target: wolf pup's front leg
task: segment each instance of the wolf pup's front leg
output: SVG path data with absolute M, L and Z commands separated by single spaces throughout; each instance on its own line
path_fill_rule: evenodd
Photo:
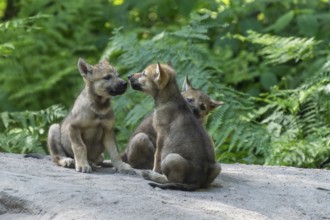
M 72 149 L 74 153 L 75 167 L 78 172 L 90 173 L 92 170 L 92 169 L 88 162 L 87 157 L 87 149 L 84 143 L 83 142 L 81 135 L 80 130 L 73 125 L 70 125 L 69 130 L 69 136 L 71 141 Z
M 154 156 L 154 162 L 153 171 L 155 172 L 162 173 L 161 168 L 161 154 L 163 143 L 163 135 L 160 131 L 157 137 L 156 150 Z

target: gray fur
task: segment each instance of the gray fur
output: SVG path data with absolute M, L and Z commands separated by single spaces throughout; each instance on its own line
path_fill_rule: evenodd
M 129 163 L 133 168 L 140 169 L 152 169 L 153 167 L 154 155 L 156 147 L 156 132 L 153 126 L 153 121 L 154 113 L 152 113 L 147 115 L 135 130 L 131 136 L 129 140 L 128 144 L 122 156 L 123 161 Z M 195 116 L 202 124 L 206 119 L 207 115 L 215 108 L 223 104 L 222 102 L 213 100 L 208 96 L 200 90 L 193 88 L 187 76 L 186 75 L 184 82 L 182 86 L 182 90 L 181 94 L 185 99 L 189 105 Z
M 169 66 L 165 64 L 154 64 L 149 66 L 141 73 L 134 74 L 129 77 L 132 89 L 140 90 L 154 97 L 155 103 L 155 109 L 153 119 L 153 126 L 157 133 L 156 148 L 154 159 L 153 171 L 143 171 L 144 178 L 161 184 L 165 184 L 163 188 L 175 188 L 183 190 L 193 190 L 207 187 L 216 177 L 220 173 L 221 168 L 215 160 L 215 156 L 213 144 L 210 138 L 202 125 L 195 116 L 182 96 L 178 87 L 174 70 Z
M 85 87 L 76 100 L 70 112 L 61 124 L 53 124 L 50 128 L 48 134 L 48 147 L 53 161 L 60 166 L 67 167 L 74 167 L 79 172 L 91 172 L 93 168 L 103 164 L 103 151 L 108 150 L 113 164 L 120 172 L 134 172 L 132 168 L 127 164 L 122 162 L 118 150 L 113 129 L 115 120 L 113 111 L 110 104 L 110 100 L 111 96 L 123 94 L 126 91 L 127 83 L 119 77 L 114 67 L 110 65 L 107 60 L 95 65 L 90 65 L 84 60 L 80 58 L 77 65 L 80 73 L 85 83 Z

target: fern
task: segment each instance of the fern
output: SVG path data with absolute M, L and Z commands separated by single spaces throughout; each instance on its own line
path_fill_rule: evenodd
M 319 107 L 317 103 L 316 102 L 312 100 L 307 100 L 301 107 L 300 118 L 299 118 L 302 122 L 302 130 L 305 135 L 309 135 L 314 133 L 319 128 L 323 126 L 324 120 L 321 119 L 323 118 L 320 118 L 321 115 L 319 111 Z
M 261 126 L 256 120 L 259 116 L 258 112 L 254 111 L 256 105 L 248 95 L 240 93 L 234 90 L 225 87 L 219 91 L 222 95 L 222 99 L 226 104 L 217 109 L 209 118 L 207 126 L 210 135 L 214 138 L 216 150 L 219 155 L 224 155 L 219 157 L 220 161 L 227 162 L 238 161 L 248 163 L 263 163 L 262 155 L 266 154 L 267 146 L 269 145 L 270 137 L 266 129 Z M 227 158 L 229 152 L 232 152 L 236 154 L 230 154 L 232 158 Z M 253 158 L 249 155 L 256 155 Z
M 63 118 L 66 114 L 66 112 L 62 106 L 55 105 L 48 108 L 44 110 L 36 111 L 12 112 L 1 112 L 1 123 L 2 131 L 0 134 L 0 150 L 2 151 L 16 153 L 47 152 L 46 145 L 46 139 L 48 127 L 53 123 Z
M 96 62 L 96 56 L 98 49 L 103 48 L 102 41 L 104 35 L 99 34 L 91 35 L 90 32 L 99 33 L 98 27 L 104 25 L 106 18 L 102 17 L 103 13 L 105 9 L 101 1 L 94 1 L 93 3 L 79 2 L 61 2 L 54 4 L 50 1 L 38 0 L 27 0 L 19 4 L 20 9 L 18 18 L 0 24 L 0 30 L 1 34 L 0 45 L 12 45 L 5 56 L 0 56 L 0 68 L 3 70 L 0 76 L 1 88 L 1 94 L 4 94 L 1 103 L 5 103 L 11 110 L 18 111 L 25 109 L 42 109 L 57 103 L 61 103 L 68 107 L 71 103 L 75 95 L 81 87 L 81 81 L 76 66 L 77 59 L 81 56 L 87 59 L 92 63 Z M 81 25 L 77 25 L 81 20 L 85 20 Z M 62 88 L 67 88 L 65 94 Z M 38 14 L 41 10 L 44 14 Z
M 281 139 L 274 141 L 272 145 L 270 150 L 272 153 L 266 159 L 265 165 L 272 165 L 297 166 L 302 167 L 319 168 L 327 165 L 325 163 L 329 163 L 330 147 L 328 138 L 317 138 L 312 140 L 308 140 L 300 139 L 302 140 L 290 139 Z
M 227 103 L 211 113 L 206 126 L 216 145 L 217 159 L 222 162 L 235 162 L 312 167 L 326 167 L 330 165 L 329 156 L 330 92 L 329 29 L 328 4 L 323 1 L 270 1 L 245 1 L 228 4 L 211 1 L 197 1 L 187 7 L 187 1 L 146 0 L 142 3 L 137 1 L 123 1 L 119 4 L 102 0 L 82 1 L 25 0 L 16 5 L 19 9 L 12 19 L 0 24 L 0 85 L 0 108 L 3 112 L 0 125 L 0 136 L 1 150 L 16 152 L 45 151 L 45 138 L 50 121 L 58 121 L 63 116 L 57 115 L 52 118 L 53 112 L 32 111 L 24 112 L 25 109 L 39 110 L 58 103 L 66 107 L 70 106 L 83 83 L 76 68 L 77 57 L 85 57 L 90 63 L 94 63 L 107 57 L 124 79 L 128 74 L 140 71 L 150 63 L 171 61 L 177 72 L 178 83 L 181 84 L 185 75 L 189 75 L 194 87 L 201 89 L 213 98 Z M 153 102 L 151 98 L 128 89 L 125 95 L 112 98 L 116 119 L 116 132 L 119 145 L 123 150 L 131 133 L 146 114 L 153 110 Z M 42 114 L 50 117 L 39 118 Z
M 205 25 L 201 22 L 209 18 L 210 16 L 211 15 L 207 14 L 200 15 L 196 13 L 192 13 L 190 17 L 191 18 L 190 23 L 188 26 L 185 26 L 183 27 L 179 30 L 172 33 L 170 34 L 186 39 L 193 39 L 204 40 L 208 40 L 210 39 L 208 35 L 207 34 L 208 30 L 210 27 L 210 25 Z
M 277 141 L 288 140 L 297 140 L 310 131 L 304 131 L 312 120 L 316 121 L 315 115 L 319 116 L 319 112 L 311 112 L 307 106 L 305 98 L 315 92 L 319 86 L 310 87 L 309 90 L 298 89 L 286 90 L 280 90 L 274 87 L 271 93 L 256 98 L 221 85 L 218 76 L 222 73 L 217 64 L 218 59 L 209 56 L 203 42 L 207 39 L 195 37 L 202 33 L 206 34 L 208 30 L 190 28 L 192 23 L 178 31 L 168 32 L 163 31 L 144 41 L 139 41 L 137 35 L 126 34 L 124 29 L 116 30 L 102 57 L 110 56 L 110 60 L 118 59 L 119 69 L 123 71 L 138 72 L 145 66 L 156 61 L 166 62 L 169 58 L 176 68 L 179 82 L 187 72 L 195 87 L 215 92 L 217 98 L 227 103 L 214 112 L 209 118 L 207 128 L 214 141 L 219 160 L 226 162 L 238 161 L 250 163 L 265 163 L 273 153 L 273 147 Z M 120 112 L 128 112 L 125 117 L 126 125 L 121 130 L 129 131 L 135 128 L 139 122 L 152 108 L 152 103 L 150 99 L 142 99 L 135 94 L 129 93 L 124 97 L 119 97 L 115 104 L 115 108 Z M 305 43 L 309 47 L 315 46 L 318 42 L 311 40 L 297 40 L 267 36 L 260 40 L 252 43 L 265 44 L 267 48 L 260 55 L 266 54 L 273 49 L 268 42 L 277 43 L 283 47 L 277 49 L 276 56 L 281 56 L 285 53 L 292 50 L 292 46 L 299 48 Z M 307 57 L 305 51 L 296 50 L 293 55 L 288 55 L 282 60 L 277 60 L 271 57 L 267 57 L 273 64 L 285 62 L 292 59 L 296 60 L 309 58 L 314 51 L 309 51 Z M 250 33 L 253 39 L 261 36 Z M 195 21 L 194 25 L 204 21 L 204 18 L 199 21 Z M 209 77 L 213 79 L 212 84 L 208 82 Z M 125 140 L 120 133 L 119 140 Z M 196 36 L 190 32 L 196 30 Z M 189 41 L 196 41 L 192 46 Z M 123 105 L 125 101 L 130 107 Z M 315 123 L 309 127 L 316 127 Z M 282 46 L 284 42 L 289 44 Z M 236 158 L 228 158 L 229 155 Z M 120 145 L 125 146 L 125 142 Z
M 195 87 L 203 88 L 207 90 L 212 90 L 206 80 L 213 75 L 217 75 L 220 70 L 217 63 L 217 58 L 212 60 L 208 55 L 208 51 L 205 47 L 203 34 L 207 34 L 208 27 L 213 25 L 203 24 L 208 18 L 208 16 L 192 15 L 190 24 L 184 26 L 178 30 L 170 31 L 163 31 L 152 36 L 148 39 L 140 42 L 137 34 L 128 33 L 122 28 L 116 29 L 111 37 L 107 47 L 101 57 L 108 57 L 114 63 L 120 73 L 129 70 L 130 73 L 139 72 L 150 63 L 171 61 L 176 70 L 179 84 L 183 82 L 183 78 L 188 74 Z M 141 93 L 132 92 L 128 91 L 125 95 L 114 100 L 114 105 L 115 111 L 120 113 L 115 117 L 124 118 L 125 123 L 125 127 L 120 127 L 121 132 L 118 135 L 118 139 L 123 141 L 118 144 L 124 147 L 127 141 L 123 136 L 128 134 L 122 131 L 132 130 L 132 131 L 145 116 L 150 113 L 153 107 L 153 102 L 151 98 Z M 200 29 L 196 27 L 200 25 Z M 194 44 L 190 43 L 194 40 Z
M 245 40 L 254 44 L 262 45 L 260 46 L 264 47 L 259 51 L 259 54 L 267 59 L 269 63 L 278 64 L 287 62 L 291 60 L 297 61 L 302 60 L 313 57 L 314 53 L 313 49 L 314 49 L 316 45 L 320 43 L 320 41 L 317 41 L 313 38 L 284 37 L 274 36 L 267 34 L 261 34 L 250 30 L 246 33 L 248 33 L 248 37 L 239 36 L 235 36 L 238 38 L 245 41 Z
M 11 43 L 4 43 L 0 44 L 0 52 L 1 56 L 6 57 L 10 56 L 13 52 L 15 49 L 14 45 Z
M 36 14 L 38 15 L 28 17 L 26 18 L 12 20 L 5 22 L 0 23 L 0 31 L 7 31 L 15 29 L 24 28 L 28 29 L 27 30 L 27 31 L 31 31 L 33 29 L 39 29 L 40 27 L 33 25 L 35 21 L 41 19 L 47 18 L 51 17 L 49 15 L 41 14 Z
M 316 75 L 319 77 L 311 76 L 307 82 L 300 87 L 290 91 L 282 91 L 274 92 L 265 99 L 272 107 L 268 109 L 268 115 L 262 122 L 268 126 L 269 133 L 273 135 L 270 147 L 266 157 L 266 164 L 273 165 L 285 165 L 307 167 L 322 167 L 327 163 L 330 156 L 330 123 L 329 103 L 330 93 L 325 89 L 330 83 L 330 78 L 326 76 L 324 72 L 328 70 L 325 66 L 329 63 L 327 61 Z M 275 132 L 272 128 L 276 128 L 279 132 Z

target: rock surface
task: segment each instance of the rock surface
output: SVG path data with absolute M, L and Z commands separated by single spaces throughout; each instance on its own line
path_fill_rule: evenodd
M 236 164 L 232 165 L 222 165 L 223 171 L 209 189 L 192 192 L 188 192 L 154 189 L 149 186 L 147 181 L 138 176 L 133 176 L 116 173 L 110 168 L 101 168 L 91 174 L 78 173 L 73 169 L 62 168 L 55 165 L 48 159 L 41 159 L 25 158 L 21 155 L 0 153 L 0 219 L 114 219 L 187 219 L 191 220 L 232 219 L 261 219 L 330 219 L 330 170 L 302 169 L 286 167 L 272 167 Z

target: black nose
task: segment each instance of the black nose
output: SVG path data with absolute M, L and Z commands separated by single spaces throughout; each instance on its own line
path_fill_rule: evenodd
M 122 83 L 122 86 L 127 86 L 127 82 L 126 81 L 122 81 L 121 85 Z

